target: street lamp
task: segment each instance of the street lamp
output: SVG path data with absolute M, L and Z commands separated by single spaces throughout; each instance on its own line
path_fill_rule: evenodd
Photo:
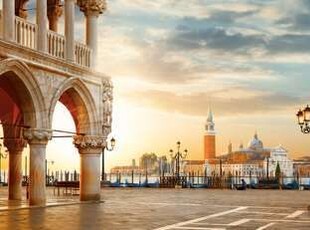
M 116 140 L 112 137 L 110 141 L 110 146 L 112 147 L 108 148 L 108 146 L 105 146 L 102 150 L 102 171 L 101 180 L 104 181 L 105 181 L 105 165 L 104 154 L 105 150 L 109 151 L 113 151 L 115 146 Z
M 179 140 L 177 143 L 177 151 L 174 155 L 174 152 L 171 148 L 170 150 L 170 154 L 171 158 L 175 160 L 176 164 L 176 174 L 175 174 L 177 179 L 177 183 L 179 184 L 180 176 L 180 159 L 185 159 L 187 155 L 188 151 L 186 148 L 183 153 L 180 152 L 180 147 L 181 143 Z
M 45 169 L 46 181 L 46 185 L 49 185 L 50 183 L 49 169 L 48 166 L 49 164 L 53 165 L 55 162 L 53 160 L 49 161 L 46 159 L 45 160 Z
M 310 120 L 310 108 L 308 104 L 303 110 L 300 109 L 297 113 L 296 115 L 298 119 L 298 123 L 301 129 L 301 132 L 305 134 L 309 134 L 310 132 L 310 128 L 309 124 Z
M 2 167 L 1 169 L 2 165 L 2 161 L 1 163 L 2 158 L 6 159 L 8 154 L 3 154 L 1 150 L 2 150 L 2 145 L 0 142 L 0 185 L 2 182 Z

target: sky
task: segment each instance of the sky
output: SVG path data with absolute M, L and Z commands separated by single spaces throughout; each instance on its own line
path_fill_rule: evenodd
M 202 159 L 203 149 L 204 124 L 210 107 L 214 114 L 217 137 L 217 154 L 226 152 L 229 141 L 235 149 L 242 143 L 246 146 L 256 131 L 266 147 L 274 147 L 281 144 L 289 151 L 292 158 L 310 154 L 309 136 L 301 134 L 294 115 L 309 102 L 310 38 L 310 0 L 152 0 L 108 0 L 108 10 L 99 18 L 98 70 L 112 77 L 114 85 L 113 135 L 117 141 L 115 150 L 106 154 L 107 167 L 130 164 L 133 158 L 138 159 L 143 153 L 154 152 L 160 155 L 168 155 L 170 148 L 175 149 L 177 141 L 181 141 L 181 148 L 189 149 L 189 159 Z M 79 157 L 70 140 L 53 140 L 48 147 L 48 159 L 61 159 L 55 166 L 65 161 L 68 168 L 78 168 Z M 76 10 L 76 39 L 83 41 L 85 32 L 83 14 Z M 75 129 L 72 121 L 61 123 L 62 114 L 67 112 L 61 104 L 57 106 L 54 127 L 67 125 L 69 129 Z M 65 154 L 58 146 L 67 145 Z M 60 20 L 60 32 L 63 33 L 63 20 Z
M 114 125 L 114 134 L 119 143 L 115 151 L 107 154 L 108 161 L 112 164 L 120 162 L 125 164 L 130 158 L 137 157 L 145 152 L 155 152 L 159 154 L 168 154 L 168 150 L 175 147 L 175 141 L 180 140 L 183 148 L 188 148 L 191 159 L 201 159 L 203 155 L 203 143 L 204 127 L 209 105 L 214 113 L 217 136 L 217 154 L 224 153 L 230 140 L 236 149 L 242 142 L 245 146 L 256 131 L 266 147 L 272 147 L 281 144 L 288 149 L 292 158 L 310 154 L 309 136 L 302 134 L 296 122 L 295 113 L 309 102 L 309 94 L 308 87 L 310 83 L 309 73 L 310 67 L 310 0 L 228 0 L 224 1 L 206 0 L 177 1 L 173 0 L 110 0 L 108 4 L 108 11 L 100 18 L 99 59 L 101 70 L 111 76 L 115 84 Z

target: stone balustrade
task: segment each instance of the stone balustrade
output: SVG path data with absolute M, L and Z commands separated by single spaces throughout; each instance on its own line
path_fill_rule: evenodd
M 26 47 L 33 49 L 36 49 L 37 41 L 37 25 L 31 23 L 22 18 L 16 16 L 15 19 L 15 41 L 19 44 Z
M 77 42 L 75 42 L 75 59 L 77 63 L 83 66 L 85 66 L 90 67 L 91 63 L 91 54 L 92 50 L 89 47 L 84 44 Z
M 36 50 L 37 50 L 38 38 L 38 26 L 22 18 L 15 16 L 15 36 L 14 41 L 21 46 Z M 54 57 L 65 60 L 66 56 L 66 38 L 62 35 L 52 31 L 48 31 L 47 34 L 48 48 L 47 52 Z M 91 67 L 91 63 L 92 51 L 88 46 L 80 42 L 75 42 L 74 48 L 75 58 L 75 63 L 84 67 Z M 0 9 L 0 38 L 3 38 L 3 29 L 2 27 L 3 13 Z
M 55 57 L 64 59 L 65 57 L 65 50 L 66 40 L 64 36 L 59 34 L 52 31 L 48 31 L 47 35 L 48 37 L 48 53 Z

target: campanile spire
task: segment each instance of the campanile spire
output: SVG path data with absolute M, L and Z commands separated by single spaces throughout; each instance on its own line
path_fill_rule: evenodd
M 215 128 L 214 117 L 211 109 L 209 108 L 208 116 L 206 122 L 205 126 L 204 145 L 204 158 L 205 160 L 215 158 L 216 154 L 215 155 L 216 149 L 216 135 Z

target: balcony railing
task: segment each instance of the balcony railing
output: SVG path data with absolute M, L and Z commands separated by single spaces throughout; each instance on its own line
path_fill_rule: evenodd
M 75 42 L 75 59 L 77 63 L 83 66 L 87 66 L 88 67 L 90 66 L 91 52 L 92 52 L 90 48 L 84 44 L 77 42 Z
M 30 22 L 22 18 L 16 16 L 15 21 L 15 42 L 21 46 L 36 50 L 37 48 L 37 44 L 38 36 L 38 32 L 37 25 Z M 54 57 L 65 60 L 66 56 L 65 57 L 66 51 L 66 39 L 63 35 L 56 33 L 52 31 L 48 31 L 47 36 L 48 46 L 48 54 Z M 86 45 L 79 42 L 75 42 L 75 63 L 86 67 L 90 67 L 91 61 L 91 56 L 92 50 Z M 0 38 L 3 38 L 2 13 L 0 9 Z
M 29 22 L 28 22 L 22 18 L 18 17 L 15 17 L 15 41 L 19 44 L 26 47 L 33 49 L 36 49 L 37 39 L 37 27 L 36 25 Z
M 52 31 L 48 31 L 48 35 L 47 33 L 48 39 L 48 53 L 55 57 L 64 59 L 65 57 L 65 49 L 66 41 L 64 36 L 56 33 Z

